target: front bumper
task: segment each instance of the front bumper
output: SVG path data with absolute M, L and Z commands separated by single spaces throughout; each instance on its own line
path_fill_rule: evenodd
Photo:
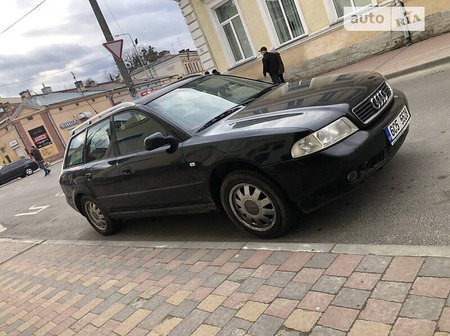
M 391 145 L 383 129 L 398 115 L 404 106 L 408 106 L 405 96 L 400 92 L 395 92 L 394 100 L 383 114 L 370 124 L 368 128 L 360 130 L 334 146 L 307 157 L 288 161 L 265 167 L 265 172 L 280 184 L 292 201 L 296 203 L 305 212 L 309 212 L 347 193 L 382 167 L 395 155 L 402 145 L 409 131 L 409 126 L 395 144 Z

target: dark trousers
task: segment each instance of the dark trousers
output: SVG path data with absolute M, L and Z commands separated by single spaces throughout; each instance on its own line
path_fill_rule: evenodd
M 51 171 L 45 167 L 43 160 L 38 160 L 37 162 L 40 169 L 42 169 L 45 173 L 46 175 Z
M 280 78 L 278 73 L 276 74 L 270 74 L 270 76 L 272 80 L 273 84 L 280 84 Z

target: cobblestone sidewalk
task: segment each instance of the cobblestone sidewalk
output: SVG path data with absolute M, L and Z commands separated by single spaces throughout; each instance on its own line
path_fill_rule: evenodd
M 160 248 L 128 246 L 110 246 L 92 243 L 91 245 L 43 242 L 39 243 L 0 241 L 0 335 L 206 335 L 267 335 L 292 336 L 297 335 L 356 336 L 389 335 L 450 336 L 450 257 L 380 255 L 347 253 L 232 248 L 184 248 Z

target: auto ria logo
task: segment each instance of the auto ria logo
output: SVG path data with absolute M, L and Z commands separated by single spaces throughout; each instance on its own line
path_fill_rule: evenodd
M 363 7 L 357 7 L 356 10 L 352 7 L 344 7 L 344 25 L 346 30 L 351 31 L 403 31 L 406 29 L 409 31 L 425 31 L 425 7 L 377 7 L 373 8 Z

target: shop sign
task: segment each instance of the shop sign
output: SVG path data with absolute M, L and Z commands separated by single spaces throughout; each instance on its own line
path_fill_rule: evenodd
M 18 142 L 16 141 L 18 140 L 11 140 L 9 143 L 10 147 L 13 149 L 19 146 Z
M 38 127 L 28 131 L 33 141 L 33 142 L 37 148 L 41 148 L 52 144 L 52 142 L 48 135 L 43 125 Z
M 65 128 L 72 126 L 78 123 L 79 121 L 77 119 L 73 119 L 73 120 L 68 121 L 60 124 L 60 128 L 64 129 Z

